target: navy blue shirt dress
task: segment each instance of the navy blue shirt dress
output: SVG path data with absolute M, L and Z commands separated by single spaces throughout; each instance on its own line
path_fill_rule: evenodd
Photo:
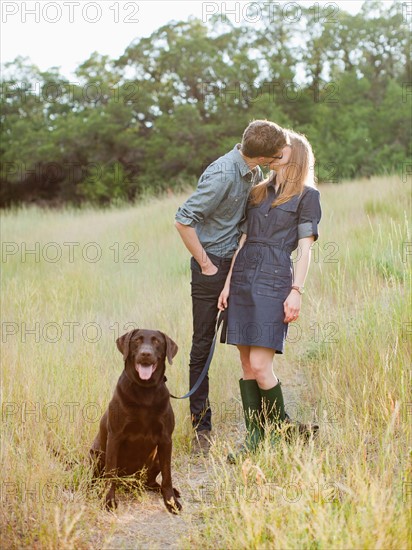
M 228 304 L 228 322 L 226 340 L 228 344 L 265 347 L 273 349 L 278 353 L 283 353 L 288 326 L 284 321 L 284 309 L 283 304 L 290 292 L 293 279 L 293 266 L 290 254 L 298 247 L 298 239 L 311 236 L 318 238 L 318 224 L 321 218 L 320 193 L 316 188 L 305 187 L 301 195 L 296 195 L 286 202 L 273 208 L 271 206 L 277 195 L 274 185 L 274 181 L 268 184 L 268 196 L 260 205 L 247 207 L 247 226 L 242 228 L 247 235 L 247 239 L 238 254 L 233 267 Z

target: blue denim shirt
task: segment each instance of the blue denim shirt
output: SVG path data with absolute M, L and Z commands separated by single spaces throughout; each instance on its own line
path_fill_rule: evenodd
M 201 176 L 196 190 L 178 210 L 175 217 L 176 221 L 195 228 L 198 237 L 205 251 L 220 257 L 231 258 L 237 247 L 240 234 L 239 224 L 244 217 L 247 200 L 251 187 L 263 179 L 262 171 L 258 166 L 251 170 L 239 152 L 240 144 L 237 144 L 234 149 L 210 164 Z

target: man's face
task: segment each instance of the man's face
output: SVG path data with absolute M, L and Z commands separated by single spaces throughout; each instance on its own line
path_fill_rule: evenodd
M 261 157 L 259 164 L 266 166 L 270 169 L 275 170 L 281 166 L 285 165 L 289 162 L 291 155 L 291 145 L 286 145 L 280 152 L 278 155 L 270 157 Z

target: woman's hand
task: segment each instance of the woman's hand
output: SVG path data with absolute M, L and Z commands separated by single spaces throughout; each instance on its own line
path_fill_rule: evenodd
M 239 240 L 239 244 L 238 248 L 233 256 L 231 264 L 225 283 L 224 287 L 219 297 L 218 302 L 218 309 L 221 311 L 225 310 L 228 306 L 228 300 L 230 289 L 230 285 L 233 268 L 236 258 L 240 250 L 246 241 L 247 236 L 244 232 Z
M 285 315 L 284 322 L 289 323 L 297 320 L 300 312 L 301 306 L 301 301 L 302 299 L 300 293 L 292 289 L 290 293 L 284 303 L 284 309 Z
M 230 288 L 230 284 L 225 284 L 225 285 L 219 297 L 218 302 L 218 308 L 221 312 L 222 311 L 226 309 L 228 305 L 228 300 Z

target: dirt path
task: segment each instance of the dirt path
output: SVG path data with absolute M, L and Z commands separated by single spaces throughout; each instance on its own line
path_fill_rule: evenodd
M 191 457 L 184 472 L 174 469 L 174 484 L 182 493 L 181 501 L 185 511 L 176 517 L 166 511 L 162 498 L 159 494 L 151 493 L 146 493 L 137 498 L 121 494 L 117 496 L 119 506 L 115 512 L 106 515 L 99 527 L 100 535 L 96 532 L 96 548 L 108 550 L 137 550 L 144 549 L 150 550 L 177 549 L 181 550 L 185 540 L 188 547 L 190 532 L 195 529 L 202 529 L 200 509 L 202 487 L 207 483 L 211 473 L 208 469 L 206 459 Z M 100 538 L 103 531 L 105 534 L 104 539 Z

